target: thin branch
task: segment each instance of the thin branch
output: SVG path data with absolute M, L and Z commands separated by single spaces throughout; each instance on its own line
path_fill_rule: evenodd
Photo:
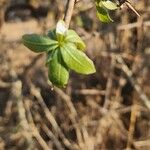
M 147 147 L 145 146 L 149 147 L 150 145 L 150 139 L 146 139 L 148 140 L 142 140 L 144 141 L 140 140 L 142 141 L 136 141 L 135 140 L 134 145 L 140 149 L 140 147 L 145 147 L 143 146 Z
M 75 90 L 74 89 L 73 94 L 80 95 L 90 95 L 91 96 L 100 95 L 104 96 L 106 92 L 105 91 L 105 90 L 89 89 L 78 89 L 80 90 Z
M 145 21 L 141 23 L 141 22 L 130 23 L 125 25 L 121 25 L 116 28 L 119 30 L 126 30 L 129 29 L 127 30 L 139 27 L 143 27 L 141 26 L 145 27 L 149 27 L 150 25 L 150 21 Z
M 135 8 L 131 5 L 129 1 L 126 1 L 125 3 L 129 9 L 130 8 L 138 17 L 140 17 L 139 13 L 135 10 Z
M 32 135 L 32 137 L 34 137 L 40 145 L 43 150 L 49 150 L 50 149 L 48 145 L 42 137 L 39 132 L 39 131 L 34 122 L 32 114 L 28 104 L 27 105 L 27 101 L 25 101 L 25 107 L 27 114 L 28 119 L 30 128 Z
M 110 69 L 110 71 L 106 86 L 105 99 L 104 106 L 103 106 L 106 110 L 109 106 L 110 102 L 110 98 L 112 89 L 113 79 L 113 74 L 115 63 L 115 59 L 112 54 Z
M 74 7 L 76 0 L 68 0 L 67 3 L 66 7 L 64 20 L 66 24 L 67 28 L 69 28 L 70 23 L 73 12 Z
M 32 141 L 32 135 L 30 133 L 31 130 L 30 129 L 27 119 L 26 120 L 25 110 L 22 98 L 23 98 L 22 95 L 22 82 L 19 80 L 18 80 L 12 83 L 12 96 L 16 101 L 17 99 L 18 115 L 19 119 L 19 123 L 22 129 L 23 135 L 26 139 L 28 147 L 28 148 L 30 147 L 31 149 Z
M 138 108 L 137 104 L 134 103 L 136 103 L 136 99 L 135 98 L 131 109 L 130 124 L 128 134 L 127 142 L 126 149 L 130 149 L 133 142 L 133 137 L 135 130 L 135 126 L 138 112 Z
M 123 71 L 126 75 L 136 91 L 139 95 L 141 99 L 147 108 L 150 110 L 150 101 L 146 94 L 142 91 L 142 89 L 139 85 L 139 84 L 135 82 L 134 78 L 132 76 L 132 72 L 131 71 L 125 63 L 121 56 L 117 55 L 116 58 L 117 61 L 122 65 L 122 69 Z
M 54 143 L 58 150 L 64 150 L 64 149 L 58 138 L 59 137 L 56 137 L 50 129 L 44 124 L 43 126 L 42 124 L 42 128 L 45 133 L 46 135 L 47 133 L 47 135 Z
M 64 101 L 70 110 L 70 115 L 69 115 L 71 120 L 73 124 L 78 124 L 77 117 L 77 112 L 72 102 L 70 97 L 60 89 L 56 87 L 54 89 L 58 96 L 59 95 L 60 95 L 62 99 L 63 101 L 64 99 Z M 81 132 L 81 127 L 79 123 L 79 126 L 75 126 L 77 138 L 78 139 L 78 143 L 80 147 L 81 148 L 83 144 L 82 145 L 83 141 L 83 140 Z
M 36 97 L 38 102 L 41 106 L 42 107 L 46 117 L 51 124 L 56 133 L 57 133 L 61 136 L 60 137 L 64 143 L 65 146 L 69 148 L 71 147 L 71 143 L 69 141 L 65 136 L 62 131 L 55 119 L 52 113 L 51 113 L 43 100 L 43 99 L 40 93 L 40 90 L 37 88 L 32 84 L 31 87 L 32 87 L 31 90 L 32 94 Z

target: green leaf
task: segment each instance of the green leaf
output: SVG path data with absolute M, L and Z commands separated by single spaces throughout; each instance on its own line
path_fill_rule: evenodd
M 69 76 L 69 70 L 68 68 L 63 61 L 61 54 L 59 49 L 57 49 L 53 54 L 53 55 L 50 61 L 49 62 L 48 66 L 49 68 L 49 79 L 52 83 L 54 85 L 58 87 L 65 87 L 68 82 Z
M 114 22 L 113 21 L 110 17 L 108 12 L 105 8 L 101 7 L 97 7 L 97 15 L 100 20 L 101 21 L 106 23 L 110 22 Z
M 55 50 L 54 50 L 47 52 L 46 57 L 46 65 L 47 67 L 49 63 L 52 59 L 53 54 L 55 53 Z
M 58 46 L 58 42 L 50 39 L 49 37 L 45 36 L 43 36 L 35 34 L 25 34 L 24 36 L 23 34 L 22 41 L 23 39 L 23 44 L 31 50 L 38 53 L 41 52 L 52 50 Z
M 91 74 L 95 72 L 95 68 L 93 62 L 81 51 L 77 50 L 75 45 L 71 43 L 69 43 L 65 44 L 61 49 L 60 47 L 61 51 L 62 57 L 67 66 L 71 69 L 79 73 L 84 74 Z
M 58 48 L 58 44 L 54 44 L 56 45 L 51 45 L 48 49 L 47 51 L 50 52 L 48 51 L 52 51 Z
M 86 47 L 83 41 L 82 40 L 74 30 L 69 30 L 67 31 L 66 40 L 65 38 L 66 42 L 70 42 L 75 44 L 77 46 L 77 50 L 78 49 L 82 51 L 85 50 Z
M 118 8 L 116 3 L 113 2 L 109 0 L 105 0 L 107 1 L 101 1 L 102 5 L 106 8 L 110 10 L 116 10 Z

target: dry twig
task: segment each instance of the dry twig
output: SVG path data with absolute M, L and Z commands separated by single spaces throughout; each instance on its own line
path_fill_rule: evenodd
M 48 120 L 52 126 L 54 130 L 57 134 L 59 134 L 62 139 L 62 140 L 66 146 L 66 147 L 70 148 L 71 146 L 71 144 L 67 139 L 61 130 L 61 129 L 57 123 L 53 115 L 49 110 L 44 102 L 42 97 L 40 93 L 40 90 L 33 85 L 32 86 L 31 91 L 34 96 L 36 97 L 38 102 L 41 106 L 42 107 L 45 114 Z
M 121 25 L 117 27 L 119 28 L 116 29 L 120 30 L 124 30 L 129 29 L 127 30 L 131 29 L 143 26 L 145 27 L 149 27 L 150 25 L 150 21 L 146 21 L 141 24 L 141 22 L 130 23 L 125 25 Z
M 65 13 L 65 17 L 64 18 L 67 28 L 69 28 L 69 26 L 73 12 L 74 7 L 76 0 L 68 0 L 66 7 Z
M 31 148 L 32 146 L 32 136 L 30 132 L 31 132 L 28 122 L 26 118 L 25 112 L 27 111 L 25 110 L 22 98 L 22 85 L 21 81 L 18 80 L 18 81 L 13 82 L 12 85 L 12 98 L 15 100 L 17 100 L 17 105 L 18 109 L 19 119 L 20 123 L 19 121 L 21 128 L 21 132 L 22 134 L 25 138 L 27 140 L 28 148 Z
M 72 92 L 75 94 L 88 95 L 93 96 L 100 95 L 104 96 L 105 95 L 105 91 L 104 90 L 90 89 L 79 89 L 81 90 L 76 90 Z
M 113 78 L 113 72 L 115 64 L 115 59 L 113 55 L 112 55 L 111 59 L 111 63 L 109 76 L 107 82 L 105 96 L 104 108 L 107 109 L 109 105 L 110 101 L 110 96 L 112 89 L 112 84 L 113 80 L 112 82 Z
M 138 83 L 136 83 L 132 76 L 132 72 L 127 66 L 121 56 L 117 55 L 116 58 L 117 61 L 122 65 L 122 69 L 123 71 L 127 76 L 132 85 L 136 91 L 139 95 L 141 99 L 147 108 L 150 110 L 150 100 L 149 99 L 142 90 L 140 86 L 139 87 Z
M 70 116 L 70 118 L 73 124 L 78 124 L 77 119 L 77 113 L 75 108 L 71 100 L 71 98 L 60 89 L 56 87 L 54 89 L 57 94 L 61 96 L 62 100 L 64 100 L 64 101 L 68 107 L 71 113 Z M 80 147 L 83 147 L 83 141 L 82 137 L 80 123 L 79 126 L 75 126 L 76 132 L 77 137 L 78 141 Z
M 49 146 L 47 144 L 41 136 L 34 122 L 31 111 L 28 104 L 26 103 L 28 102 L 25 102 L 25 106 L 28 118 L 29 122 L 29 125 L 32 132 L 30 133 L 32 133 L 32 137 L 36 137 L 35 138 L 40 145 L 44 150 L 49 150 Z
M 137 116 L 137 105 L 135 104 L 136 102 L 135 98 L 134 100 L 131 111 L 130 124 L 128 134 L 127 144 L 126 148 L 129 149 L 130 149 L 133 142 L 133 137 L 135 129 L 135 125 Z
M 53 133 L 46 125 L 42 125 L 42 129 L 44 130 L 45 134 L 47 134 L 49 138 L 53 141 L 56 146 L 58 150 L 64 150 L 64 149 L 62 145 L 58 139 Z

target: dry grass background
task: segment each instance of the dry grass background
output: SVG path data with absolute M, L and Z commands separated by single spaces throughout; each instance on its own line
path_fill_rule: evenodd
M 97 20 L 92 1 L 88 0 L 81 0 L 76 5 L 73 17 L 71 24 L 71 28 L 75 29 L 81 36 L 87 45 L 87 53 L 94 61 L 97 71 L 95 74 L 88 76 L 79 75 L 73 72 L 71 74 L 69 83 L 66 89 L 52 88 L 47 81 L 47 71 L 44 63 L 45 55 L 38 55 L 33 53 L 23 46 L 21 42 L 21 35 L 32 32 L 41 33 L 46 33 L 47 30 L 53 28 L 56 23 L 63 13 L 66 1 L 52 0 L 46 0 L 40 1 L 32 0 L 20 5 L 20 1 L 8 1 L 0 2 L 0 11 L 1 17 L 0 23 L 1 27 L 0 36 L 0 150 L 35 149 L 42 149 L 46 150 L 55 149 L 61 150 L 65 149 L 72 150 L 121 150 L 125 149 L 142 150 L 150 150 L 150 103 L 149 99 L 150 95 L 150 20 L 150 6 L 148 0 L 141 0 L 135 1 L 134 6 L 142 16 L 138 19 L 135 14 L 129 10 L 119 10 L 115 13 L 111 14 L 116 22 L 108 24 L 103 24 Z M 5 22 L 3 19 L 2 14 L 5 14 Z

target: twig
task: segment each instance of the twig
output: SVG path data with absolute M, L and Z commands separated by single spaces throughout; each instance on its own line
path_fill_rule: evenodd
M 82 125 L 82 130 L 83 136 L 85 143 L 85 145 L 83 149 L 90 150 L 94 150 L 94 142 L 93 141 L 89 135 L 85 126 L 84 128 Z
M 75 108 L 69 96 L 60 89 L 56 87 L 54 89 L 57 94 L 61 96 L 62 100 L 63 99 L 70 110 L 70 112 L 71 112 L 73 116 L 71 117 L 75 118 L 77 115 L 76 109 Z
M 66 7 L 64 20 L 66 24 L 67 28 L 69 28 L 69 26 L 73 12 L 74 7 L 76 0 L 68 0 L 67 3 Z
M 21 127 L 21 130 L 22 134 L 25 138 L 27 140 L 28 148 L 31 148 L 32 144 L 32 135 L 30 133 L 31 131 L 26 117 L 25 112 L 26 112 L 24 106 L 22 99 L 22 84 L 20 80 L 18 80 L 12 83 L 12 96 L 14 100 L 17 100 L 18 113 L 19 117 L 19 123 Z
M 40 145 L 43 149 L 44 150 L 49 150 L 50 148 L 49 147 L 40 134 L 34 122 L 31 111 L 28 104 L 26 103 L 28 102 L 25 102 L 25 106 L 27 113 L 27 114 L 29 121 L 29 125 L 31 129 L 32 133 L 32 136 L 35 137 L 35 138 Z
M 9 83 L 5 82 L 1 80 L 0 81 L 0 88 L 8 88 L 12 85 Z
M 132 76 L 132 72 L 127 66 L 121 56 L 117 55 L 118 56 L 115 56 L 117 61 L 122 65 L 122 69 L 123 71 L 127 76 L 132 85 L 136 91 L 139 95 L 141 99 L 147 108 L 150 110 L 150 100 L 149 99 L 142 90 L 140 86 L 139 87 L 138 83 L 136 83 Z
M 33 67 L 37 62 L 40 58 L 41 60 L 41 57 L 44 55 L 40 54 L 38 55 L 33 59 L 29 65 L 25 66 L 23 73 L 20 75 L 23 76 L 23 77 L 27 75 L 28 71 L 32 68 L 33 68 Z
M 6 105 L 5 112 L 5 116 L 9 117 L 8 118 L 12 115 L 12 111 L 13 101 L 11 100 L 9 100 Z
M 135 127 L 137 116 L 137 110 L 138 112 L 137 107 L 139 106 L 136 105 L 136 101 L 135 98 L 132 106 L 130 120 L 130 124 L 128 134 L 127 144 L 126 148 L 129 149 L 130 149 L 133 142 L 133 137 L 135 129 Z
M 145 147 L 147 147 L 145 146 L 150 147 L 150 139 L 141 141 L 136 141 L 135 140 L 134 145 L 140 149 L 139 147 Z M 143 148 L 141 148 L 141 149 L 142 149 Z
M 129 9 L 130 8 L 138 17 L 140 17 L 139 13 L 135 10 L 135 8 L 131 5 L 129 1 L 127 0 L 125 3 Z
M 144 26 L 145 27 L 149 27 L 150 25 L 150 21 L 146 21 L 141 24 L 141 22 L 137 22 L 124 25 L 117 26 L 119 27 L 116 29 L 120 30 L 124 30 L 129 29 L 127 30 L 132 29 L 138 27 Z
M 88 95 L 93 96 L 100 95 L 104 96 L 105 95 L 105 91 L 104 90 L 90 89 L 79 89 L 81 90 L 77 90 L 73 91 L 73 94 Z
M 64 149 L 62 145 L 59 141 L 58 139 L 48 127 L 44 124 L 43 126 L 42 124 L 42 129 L 44 130 L 45 134 L 47 134 L 48 137 L 53 141 L 56 146 L 58 150 L 64 150 Z
M 71 114 L 70 112 L 70 118 L 73 124 L 78 124 L 76 117 L 77 119 L 77 112 L 71 100 L 71 98 L 60 89 L 56 87 L 54 89 L 57 94 L 61 96 L 61 97 L 64 101 L 70 110 Z M 75 126 L 76 132 L 77 137 L 80 148 L 83 146 L 83 138 L 82 137 L 80 123 L 79 126 Z
M 65 136 L 61 130 L 61 129 L 57 123 L 54 117 L 47 107 L 43 100 L 43 99 L 38 88 L 36 88 L 33 84 L 31 90 L 31 91 L 34 96 L 36 97 L 38 102 L 41 106 L 42 107 L 46 117 L 52 126 L 55 131 L 55 132 L 59 134 L 66 147 L 70 148 L 71 144 Z
M 34 128 L 33 135 L 39 143 L 43 149 L 44 150 L 49 150 L 50 148 L 41 136 L 37 129 L 36 130 L 34 126 L 33 130 Z
M 112 84 L 113 76 L 113 72 L 115 64 L 115 59 L 113 55 L 112 55 L 111 59 L 111 63 L 109 76 L 107 82 L 105 96 L 104 108 L 107 109 L 109 105 L 110 101 L 110 96 L 112 89 Z

